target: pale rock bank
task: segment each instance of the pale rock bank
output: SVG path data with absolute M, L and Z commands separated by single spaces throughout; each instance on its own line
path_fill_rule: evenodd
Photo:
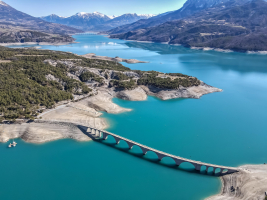
M 83 133 L 83 131 L 75 125 L 70 123 L 58 122 L 45 122 L 41 123 L 36 123 L 36 122 L 20 124 L 2 125 L 0 127 L 0 142 L 8 142 L 8 140 L 16 138 L 22 138 L 25 142 L 32 143 L 37 143 L 35 144 L 42 143 L 52 141 L 60 139 L 69 138 L 79 141 L 90 141 L 91 139 Z
M 183 87 L 180 88 L 175 90 L 167 89 L 163 89 L 151 86 L 141 86 L 143 90 L 147 93 L 147 95 L 155 96 L 163 100 L 166 100 L 180 98 L 193 98 L 198 99 L 202 96 L 206 94 L 217 92 L 221 92 L 224 90 L 210 86 L 201 81 L 201 83 L 199 86 L 195 86 L 187 88 L 183 88 Z
M 121 62 L 125 62 L 129 64 L 144 63 L 148 63 L 148 62 L 136 60 L 137 59 L 124 59 L 119 57 L 111 58 L 113 57 L 101 56 L 97 56 L 97 55 L 93 53 L 89 53 L 81 56 L 87 58 L 91 59 L 95 59 L 104 60 L 110 61 Z
M 118 98 L 126 100 L 135 101 L 145 101 L 147 99 L 147 95 L 145 91 L 140 87 L 138 87 L 132 90 L 124 90 L 117 92 L 116 92 L 115 96 Z
M 238 168 L 242 169 L 240 172 L 227 175 L 221 177 L 222 185 L 223 185 L 220 194 L 208 198 L 205 200 L 265 200 L 265 192 L 267 192 L 267 165 L 266 164 L 262 165 L 245 165 Z

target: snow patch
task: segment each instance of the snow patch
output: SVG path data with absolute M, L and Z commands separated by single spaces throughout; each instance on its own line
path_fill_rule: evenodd
M 157 15 L 151 14 L 136 14 L 141 17 L 145 17 L 150 18 L 155 16 Z
M 9 5 L 5 3 L 6 2 L 0 1 L 0 5 L 7 6 Z
M 97 12 L 89 13 L 84 12 L 80 12 L 75 15 L 76 16 L 86 18 L 88 18 L 94 16 L 101 17 L 102 18 L 107 17 L 107 16 L 101 13 Z
M 113 16 L 107 16 L 111 19 L 113 19 L 118 17 L 119 16 L 111 15 Z

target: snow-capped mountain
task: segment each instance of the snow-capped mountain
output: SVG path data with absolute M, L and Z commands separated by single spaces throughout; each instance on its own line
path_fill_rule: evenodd
M 97 12 L 89 13 L 84 12 L 80 12 L 76 14 L 75 15 L 70 17 L 70 18 L 73 17 L 80 17 L 84 19 L 95 18 L 102 18 L 107 20 L 111 19 L 109 17 L 101 13 Z
M 113 19 L 119 16 L 112 15 L 107 17 L 111 18 L 109 19 Z
M 152 14 L 136 14 L 140 17 L 150 18 L 155 16 L 157 15 Z
M 45 17 L 41 17 L 41 19 L 42 19 L 49 22 L 55 23 L 59 23 L 59 21 L 63 21 L 63 19 L 67 18 L 65 17 L 60 16 L 53 14 L 50 15 Z
M 117 27 L 120 26 L 133 23 L 139 20 L 143 19 L 147 19 L 156 15 L 148 14 L 140 14 L 132 13 L 128 13 L 114 18 L 102 24 L 100 24 L 94 27 L 94 30 L 100 31 L 104 31 L 112 29 Z
M 9 6 L 9 5 L 2 1 L 0 1 L 0 5 L 5 6 Z
M 83 12 L 79 12 L 72 16 L 68 17 L 61 17 L 57 15 L 53 14 L 48 16 L 42 17 L 40 18 L 42 19 L 49 22 L 57 23 L 62 24 L 81 29 L 85 31 L 102 31 L 111 29 L 116 27 L 119 26 L 132 23 L 137 21 L 141 19 L 147 19 L 156 15 L 151 14 L 139 14 L 133 13 L 124 14 L 120 16 L 108 16 L 104 14 L 97 12 L 89 13 Z

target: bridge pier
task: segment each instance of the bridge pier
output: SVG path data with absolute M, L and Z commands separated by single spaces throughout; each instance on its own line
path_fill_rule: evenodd
M 197 164 L 190 163 L 193 164 L 195 166 L 195 170 L 200 171 L 201 169 L 201 165 Z
M 141 149 L 143 153 L 143 155 L 147 155 L 145 154 L 149 151 L 148 150 L 140 146 L 139 146 Z
M 183 163 L 183 161 L 173 158 L 173 159 L 178 167 L 179 166 L 180 166 L 181 163 Z
M 161 154 L 157 153 L 156 153 L 158 157 L 159 161 L 161 161 L 165 156 Z
M 98 132 L 97 137 L 101 138 L 101 131 L 100 132 L 98 129 L 97 134 Z
M 106 140 L 108 136 L 108 134 L 104 132 L 103 133 L 103 140 Z
M 120 139 L 115 137 L 114 137 L 117 145 L 118 143 L 119 145 Z
M 126 143 L 128 144 L 130 151 L 133 147 L 135 145 L 131 143 L 126 141 Z

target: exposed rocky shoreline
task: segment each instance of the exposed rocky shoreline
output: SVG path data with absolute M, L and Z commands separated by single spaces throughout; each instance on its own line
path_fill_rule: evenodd
M 22 43 L 18 42 L 16 43 L 0 43 L 0 46 L 18 46 L 33 45 L 47 45 L 60 46 L 67 45 L 75 43 L 78 43 L 76 42 L 26 42 Z
M 222 188 L 220 194 L 208 198 L 205 200 L 264 200 L 266 195 L 265 192 L 267 192 L 267 164 L 262 164 L 264 165 L 245 165 L 238 168 L 242 169 L 237 173 L 229 174 L 221 177 L 222 184 Z
M 74 99 L 57 103 L 56 108 L 48 110 L 38 114 L 38 120 L 41 120 L 45 123 L 29 123 L 2 125 L 0 131 L 0 142 L 6 142 L 11 139 L 20 137 L 27 142 L 36 143 L 41 143 L 66 138 L 73 138 L 80 141 L 86 141 L 90 139 L 74 128 L 73 135 L 70 127 L 66 125 L 70 123 L 101 129 L 107 128 L 108 124 L 104 118 L 101 118 L 101 111 L 114 114 L 131 111 L 131 109 L 123 108 L 112 102 L 113 97 L 131 101 L 145 101 L 148 95 L 164 100 L 179 98 L 199 98 L 203 95 L 216 92 L 221 92 L 222 90 L 208 85 L 194 77 L 189 76 L 178 73 L 174 74 L 167 74 L 153 71 L 147 72 L 131 70 L 116 63 L 114 67 L 108 62 L 120 59 L 120 58 L 99 57 L 92 54 L 88 54 L 84 56 L 75 55 L 77 59 L 67 59 L 55 60 L 47 59 L 42 62 L 56 68 L 63 66 L 66 68 L 66 76 L 71 79 L 79 82 L 83 82 L 90 90 L 88 94 L 73 94 Z M 65 82 L 51 74 L 45 75 L 46 80 L 55 82 L 64 88 Z M 94 60 L 94 63 L 85 64 L 83 59 L 89 57 Z M 143 61 L 121 59 L 126 62 L 130 62 L 134 63 Z M 102 69 L 96 67 L 102 67 L 103 60 L 108 67 Z M 56 123 L 61 123 L 62 129 L 56 127 Z M 151 81 L 154 85 L 146 84 L 146 81 Z M 33 56 L 41 57 L 44 55 L 38 54 Z M 113 70 L 115 66 L 119 70 Z M 159 87 L 154 86 L 160 83 Z M 80 89 L 78 87 L 77 91 L 79 93 Z M 159 82 L 153 82 L 154 79 Z M 24 55 L 16 55 L 19 56 L 26 56 Z M 89 68 L 87 65 L 91 65 Z
M 137 59 L 124 59 L 119 57 L 111 58 L 113 57 L 101 56 L 97 56 L 97 55 L 93 53 L 89 53 L 89 54 L 82 55 L 82 57 L 88 58 L 90 59 L 94 59 L 105 60 L 110 61 L 121 62 L 125 62 L 129 64 L 142 63 L 148 63 L 148 62 L 136 60 Z
M 124 90 L 118 91 L 113 88 L 108 88 L 102 87 L 98 88 L 97 95 L 87 97 L 77 102 L 71 102 L 46 111 L 38 116 L 38 120 L 31 123 L 11 124 L 9 125 L 5 124 L 0 126 L 0 142 L 6 142 L 11 139 L 17 138 L 21 138 L 25 141 L 31 143 L 42 143 L 67 138 L 71 138 L 80 141 L 88 141 L 91 139 L 82 133 L 74 124 L 78 124 L 83 126 L 96 128 L 99 129 L 104 129 L 108 127 L 107 121 L 103 118 L 101 118 L 102 113 L 98 111 L 116 114 L 124 112 L 130 112 L 132 109 L 123 108 L 112 102 L 112 98 L 119 98 L 132 101 L 142 101 L 146 100 L 148 95 L 152 95 L 164 100 L 176 98 L 199 98 L 203 95 L 209 93 L 223 91 L 221 90 L 207 85 L 202 82 L 200 86 L 178 90 L 162 90 L 156 91 L 150 88 L 144 86 L 136 88 L 132 90 Z M 40 123 L 41 120 L 44 123 Z

